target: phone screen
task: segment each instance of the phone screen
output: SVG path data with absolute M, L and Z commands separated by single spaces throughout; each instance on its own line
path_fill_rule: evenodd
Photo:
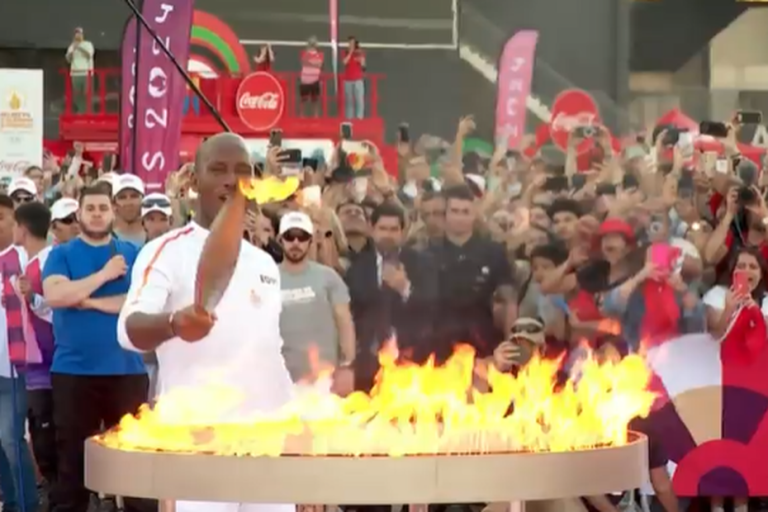
M 732 288 L 735 293 L 743 295 L 749 293 L 749 289 L 748 276 L 746 272 L 742 270 L 735 270 L 733 274 Z
M 409 127 L 408 123 L 404 123 L 399 126 L 398 130 L 399 140 L 404 143 L 410 142 Z
M 351 123 L 342 123 L 340 127 L 340 134 L 342 139 L 344 140 L 348 140 L 352 139 L 352 127 Z
M 276 129 L 270 132 L 269 145 L 273 147 L 282 147 L 283 135 L 282 130 Z
M 702 121 L 699 126 L 699 131 L 701 135 L 707 135 L 718 138 L 722 138 L 727 137 L 728 133 L 728 128 L 726 124 L 721 122 L 711 121 Z
M 673 247 L 666 243 L 656 243 L 651 246 L 651 254 L 650 254 L 652 263 L 661 270 L 667 272 L 671 272 L 677 255 L 677 251 L 675 251 Z
M 762 124 L 762 113 L 758 111 L 741 111 L 737 113 L 737 119 L 740 124 Z

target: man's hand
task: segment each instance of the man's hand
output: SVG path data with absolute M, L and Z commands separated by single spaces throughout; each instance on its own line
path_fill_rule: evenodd
M 75 155 L 79 157 L 82 157 L 85 147 L 83 143 L 81 142 L 75 141 L 73 144 L 74 152 L 75 150 Z
M 738 213 L 739 209 L 738 196 L 738 187 L 732 187 L 728 192 L 726 196 L 726 215 L 730 215 L 731 217 L 735 217 Z
M 171 328 L 174 335 L 187 342 L 196 342 L 207 336 L 210 332 L 216 321 L 215 315 L 206 311 L 201 306 L 192 305 L 175 312 L 171 318 Z
M 385 262 L 382 266 L 382 281 L 390 288 L 398 292 L 399 294 L 404 295 L 410 286 L 410 282 L 406 273 L 404 267 L 401 263 L 397 265 Z
M 354 370 L 349 366 L 344 366 L 335 369 L 332 378 L 331 391 L 338 396 L 345 397 L 354 391 Z
M 107 282 L 121 277 L 127 273 L 128 267 L 124 257 L 121 255 L 115 255 L 108 261 L 100 271 Z
M 25 297 L 28 301 L 32 299 L 33 293 L 29 279 L 26 276 L 22 275 L 16 279 L 16 284 L 18 292 Z
M 475 131 L 476 127 L 474 116 L 470 115 L 461 118 L 458 126 L 457 135 L 463 139 Z
M 493 355 L 494 364 L 499 371 L 505 372 L 511 370 L 514 365 L 518 362 L 522 355 L 522 351 L 520 346 L 510 341 L 504 341 L 494 350 Z

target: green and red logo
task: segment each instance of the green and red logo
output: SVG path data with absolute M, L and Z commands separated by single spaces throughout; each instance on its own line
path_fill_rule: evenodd
M 204 76 L 217 76 L 221 74 L 228 74 L 247 75 L 250 71 L 250 62 L 247 53 L 235 33 L 230 26 L 214 15 L 196 9 L 194 12 L 190 43 L 190 54 L 188 70 Z

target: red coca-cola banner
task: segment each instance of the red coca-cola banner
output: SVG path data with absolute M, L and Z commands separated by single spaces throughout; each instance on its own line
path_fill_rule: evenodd
M 551 118 L 549 128 L 550 135 L 554 143 L 564 151 L 567 149 L 568 141 L 571 132 L 577 128 L 583 128 L 592 129 L 603 126 L 597 104 L 591 95 L 586 91 L 574 89 L 564 91 L 558 95 L 553 104 L 551 111 Z M 589 151 L 593 145 L 591 137 L 585 137 L 576 148 L 579 154 Z
M 149 32 L 142 27 L 137 27 L 136 20 L 131 18 L 125 31 L 122 49 L 123 58 L 120 124 L 120 149 L 122 171 L 134 173 L 144 180 L 148 191 L 162 190 L 167 175 L 177 168 L 183 114 L 182 105 L 186 92 L 185 78 L 179 73 Z M 185 67 L 189 57 L 190 37 L 194 7 L 194 0 L 143 0 L 141 14 L 177 60 Z
M 266 131 L 276 126 L 282 117 L 285 107 L 285 96 L 283 86 L 275 76 L 267 72 L 256 72 L 245 77 L 239 86 L 236 96 L 236 109 L 242 122 L 254 131 Z
M 527 109 L 526 103 L 531 87 L 536 46 L 539 32 L 531 30 L 525 30 L 517 33 L 510 38 L 505 45 L 498 68 L 495 139 L 497 143 L 505 140 L 508 149 L 516 148 L 525 133 Z

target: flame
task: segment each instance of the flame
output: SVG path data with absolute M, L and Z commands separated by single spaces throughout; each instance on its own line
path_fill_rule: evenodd
M 485 371 L 491 390 L 483 393 L 471 385 L 477 373 L 473 349 L 462 345 L 444 365 L 398 363 L 396 346 L 379 353 L 381 368 L 371 395 L 356 392 L 344 398 L 322 391 L 305 390 L 277 414 L 247 417 L 235 424 L 221 421 L 243 399 L 235 390 L 214 386 L 177 390 L 161 397 L 152 409 L 144 405 L 137 416 L 124 416 L 118 427 L 98 438 L 105 445 L 116 449 L 259 456 L 302 455 L 370 455 L 465 454 L 522 451 L 564 451 L 627 443 L 627 426 L 632 418 L 648 414 L 655 396 L 648 388 L 650 373 L 640 355 L 599 363 L 592 357 L 582 362 L 578 382 L 569 381 L 555 391 L 559 362 L 535 358 L 515 376 L 498 372 L 491 366 Z M 311 362 L 318 369 L 322 369 L 318 361 Z
M 15 92 L 13 92 L 10 97 L 9 100 L 9 106 L 11 110 L 18 110 L 20 109 L 22 104 L 22 100 L 20 96 Z
M 254 178 L 239 181 L 239 186 L 240 190 L 245 197 L 260 204 L 264 204 L 283 201 L 295 194 L 299 188 L 300 184 L 299 178 L 294 176 L 283 179 L 272 176 L 260 179 Z

